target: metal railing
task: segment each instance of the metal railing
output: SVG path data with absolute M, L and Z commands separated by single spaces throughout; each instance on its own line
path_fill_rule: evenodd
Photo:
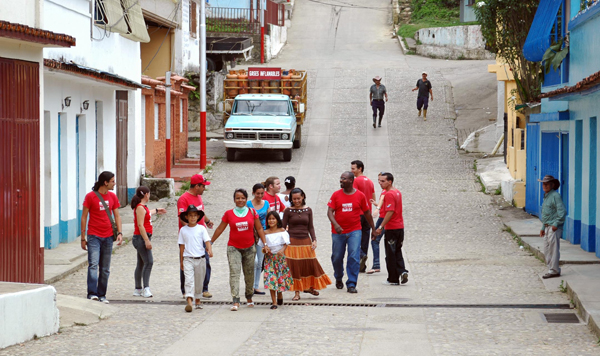
M 207 32 L 235 33 L 240 34 L 260 34 L 260 13 L 257 9 L 237 8 L 214 7 L 210 7 L 207 12 L 206 23 L 206 28 Z

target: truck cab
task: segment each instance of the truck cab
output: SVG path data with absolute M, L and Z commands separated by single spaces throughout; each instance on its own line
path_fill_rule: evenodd
M 282 150 L 284 161 L 290 161 L 292 157 L 292 148 L 300 147 L 301 134 L 294 109 L 294 104 L 288 95 L 280 94 L 239 94 L 235 98 L 231 107 L 231 111 L 225 125 L 224 132 L 224 144 L 227 150 L 227 161 L 234 161 L 236 152 L 240 150 Z

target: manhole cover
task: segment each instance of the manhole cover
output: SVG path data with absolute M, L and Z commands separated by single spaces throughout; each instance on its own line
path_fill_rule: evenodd
M 409 301 L 412 299 L 408 298 L 372 298 L 367 300 L 377 302 L 384 302 L 382 303 L 391 302 L 400 302 Z
M 579 319 L 575 313 L 544 313 L 545 318 L 548 323 L 580 323 Z

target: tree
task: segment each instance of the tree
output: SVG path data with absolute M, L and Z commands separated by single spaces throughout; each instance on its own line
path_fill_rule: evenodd
M 504 61 L 509 67 L 517 84 L 518 93 L 522 103 L 534 101 L 540 95 L 542 78 L 540 63 L 527 61 L 524 57 L 522 50 L 526 40 L 540 0 L 482 0 L 475 4 L 474 10 L 481 27 L 482 34 L 486 42 L 487 47 Z

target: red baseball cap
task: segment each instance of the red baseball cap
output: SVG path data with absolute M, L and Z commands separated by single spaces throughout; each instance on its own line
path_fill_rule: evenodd
M 199 184 L 205 185 L 206 186 L 211 184 L 210 182 L 205 179 L 202 175 L 198 174 L 191 176 L 191 181 L 190 181 L 192 185 Z

